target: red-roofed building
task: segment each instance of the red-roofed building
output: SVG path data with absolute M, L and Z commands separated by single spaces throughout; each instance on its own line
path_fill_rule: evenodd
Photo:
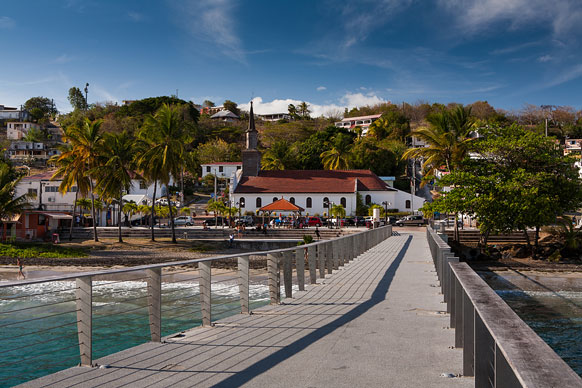
M 247 140 L 247 147 L 242 153 L 242 170 L 235 173 L 230 185 L 230 199 L 244 212 L 249 211 L 254 213 L 262 207 L 284 198 L 293 204 L 303 208 L 305 212 L 311 215 L 328 213 L 329 209 L 324 207 L 324 203 L 339 204 L 345 208 L 347 215 L 355 215 L 357 195 L 360 194 L 365 204 L 376 204 L 403 211 L 416 211 L 424 204 L 424 199 L 396 189 L 391 187 L 370 170 L 299 170 L 265 171 L 261 170 L 260 165 L 261 155 L 257 148 L 258 135 L 254 125 L 253 114 L 253 107 L 251 102 L 249 127 L 246 132 Z

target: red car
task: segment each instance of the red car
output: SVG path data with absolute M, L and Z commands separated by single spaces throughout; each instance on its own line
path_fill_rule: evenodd
M 316 226 L 320 227 L 324 224 L 323 223 L 320 217 L 308 217 L 307 220 L 307 225 L 310 226 Z

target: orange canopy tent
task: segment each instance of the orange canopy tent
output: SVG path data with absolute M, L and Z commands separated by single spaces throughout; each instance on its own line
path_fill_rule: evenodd
M 267 212 L 280 211 L 297 212 L 301 212 L 305 210 L 301 207 L 296 205 L 283 198 L 282 198 L 268 205 L 261 207 L 259 211 Z

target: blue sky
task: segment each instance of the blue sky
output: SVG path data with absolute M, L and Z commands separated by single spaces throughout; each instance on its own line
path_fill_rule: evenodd
M 582 2 L 578 0 L 349 0 L 246 0 L 51 0 L 5 0 L 0 8 L 0 35 L 3 53 L 0 62 L 0 104 L 16 106 L 37 95 L 53 98 L 59 110 L 70 111 L 66 93 L 71 86 L 83 87 L 89 82 L 89 102 L 117 101 L 178 93 L 179 97 L 199 103 L 208 98 L 220 105 L 226 98 L 245 106 L 253 97 L 258 114 L 285 111 L 288 104 L 303 100 L 310 103 L 315 115 L 383 101 L 402 102 L 472 102 L 485 99 L 498 109 L 520 109 L 525 103 L 563 105 L 582 109 Z

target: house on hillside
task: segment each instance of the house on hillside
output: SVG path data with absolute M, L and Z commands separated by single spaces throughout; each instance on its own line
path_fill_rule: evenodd
M 209 163 L 201 165 L 202 171 L 201 177 L 203 178 L 207 175 L 211 174 L 223 179 L 229 178 L 230 179 L 235 172 L 242 169 L 242 162 L 219 162 L 215 163 Z
M 223 110 L 214 114 L 209 118 L 213 119 L 218 120 L 226 122 L 233 122 L 240 119 L 241 118 L 234 113 L 228 110 Z
M 291 120 L 291 116 L 287 113 L 273 113 L 271 114 L 266 114 L 258 115 L 259 118 L 264 121 L 269 121 L 274 122 L 280 120 Z
M 40 130 L 40 125 L 35 123 L 27 122 L 7 122 L 7 139 L 12 140 L 20 140 L 24 138 L 28 133 L 32 129 Z
M 27 110 L 20 109 L 13 107 L 9 107 L 4 105 L 0 105 L 0 120 L 29 120 L 30 116 Z
M 329 203 L 344 206 L 347 215 L 355 215 L 358 193 L 366 205 L 377 204 L 401 211 L 416 211 L 425 203 L 424 199 L 396 189 L 391 187 L 370 170 L 298 170 L 264 171 L 260 167 L 261 155 L 257 148 L 258 136 L 253 117 L 253 107 L 251 103 L 249 127 L 246 133 L 246 148 L 242 153 L 242 169 L 236 172 L 231 183 L 230 191 L 230 199 L 233 203 L 237 203 L 243 212 L 248 211 L 255 212 L 262 207 L 283 198 L 293 204 L 302 207 L 309 215 L 328 213 L 329 209 L 323 205 Z
M 371 115 L 345 118 L 341 121 L 335 123 L 335 126 L 339 128 L 345 128 L 353 130 L 357 127 L 359 127 L 362 129 L 362 133 L 364 136 L 367 132 L 371 124 L 382 116 L 381 114 L 374 114 L 376 115 Z

